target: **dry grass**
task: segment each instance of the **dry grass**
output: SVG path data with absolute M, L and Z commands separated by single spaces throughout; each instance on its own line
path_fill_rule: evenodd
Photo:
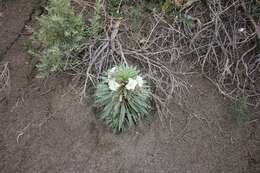
M 260 87 L 257 83 L 257 78 L 259 78 L 259 68 L 260 62 L 259 55 L 257 51 L 259 42 L 259 38 L 257 38 L 256 26 L 257 26 L 250 15 L 250 10 L 253 3 L 249 0 L 245 1 L 237 0 L 228 1 L 220 0 L 213 0 L 202 3 L 197 2 L 183 12 L 193 20 L 193 25 L 188 25 L 183 22 L 183 31 L 187 39 L 183 39 L 186 47 L 184 47 L 190 51 L 185 51 L 184 56 L 196 57 L 192 61 L 200 66 L 202 71 L 217 87 L 222 94 L 233 100 L 237 100 L 240 96 L 249 97 L 248 105 L 259 105 Z M 185 50 L 183 45 L 179 45 L 179 50 Z M 175 21 L 175 28 L 181 25 Z
M 109 68 L 115 65 L 122 64 L 127 64 L 137 66 L 142 72 L 144 76 L 153 86 L 153 99 L 155 107 L 162 122 L 166 118 L 172 114 L 167 107 L 173 97 L 180 99 L 188 88 L 188 84 L 179 76 L 183 75 L 179 72 L 175 72 L 169 68 L 167 60 L 173 61 L 175 54 L 174 47 L 171 43 L 167 46 L 165 45 L 169 43 L 168 39 L 167 32 L 162 32 L 157 27 L 160 22 L 161 24 L 162 16 L 151 16 L 149 26 L 145 26 L 149 29 L 149 33 L 146 38 L 137 38 L 135 33 L 129 27 L 129 23 L 125 20 L 109 16 L 106 10 L 105 6 L 103 6 L 103 16 L 105 23 L 103 36 L 89 40 L 80 47 L 76 54 L 72 54 L 67 58 L 69 63 L 71 59 L 78 59 L 76 64 L 67 63 L 66 69 L 70 69 L 70 72 L 77 77 L 74 78 L 80 81 L 83 81 L 81 95 L 85 97 L 90 83 L 95 86 L 101 74 Z M 159 37 L 154 37 L 159 33 L 161 33 Z
M 111 24 L 107 28 L 105 32 L 106 33 L 104 38 L 96 39 L 88 42 L 82 45 L 81 50 L 82 50 L 80 59 L 79 63 L 73 65 L 68 68 L 72 69 L 74 74 L 78 74 L 76 76 L 84 79 L 84 82 L 81 94 L 83 96 L 85 96 L 88 86 L 90 82 L 95 86 L 101 74 L 109 68 L 114 65 L 121 64 L 129 64 L 134 65 L 139 67 L 145 76 L 145 78 L 153 84 L 154 88 L 154 92 L 153 97 L 155 104 L 157 110 L 162 121 L 165 116 L 170 116 L 167 106 L 169 102 L 173 96 L 180 97 L 183 92 L 187 89 L 187 84 L 182 80 L 168 68 L 165 64 L 163 59 L 163 55 L 167 54 L 171 51 L 166 47 L 160 50 L 152 49 L 153 45 L 148 45 L 145 47 L 127 46 L 125 39 L 127 32 L 119 32 L 119 28 L 123 25 L 120 20 L 111 20 Z
M 260 92 L 259 84 L 256 82 L 259 77 L 259 70 L 260 60 L 257 51 L 257 44 L 258 40 L 256 30 L 257 25 L 253 23 L 247 10 L 250 8 L 250 1 L 233 0 L 228 2 L 223 0 L 214 0 L 210 1 L 195 1 L 181 10 L 178 15 L 167 15 L 155 10 L 149 13 L 143 13 L 145 19 L 142 26 L 139 31 L 133 31 L 130 26 L 128 19 L 116 18 L 108 15 L 104 3 L 102 13 L 105 23 L 103 35 L 97 38 L 92 39 L 81 45 L 78 52 L 68 56 L 68 62 L 72 59 L 78 59 L 76 63 L 68 63 L 66 67 L 79 81 L 83 81 L 81 95 L 85 97 L 89 82 L 95 85 L 102 73 L 109 68 L 114 65 L 123 63 L 138 66 L 143 72 L 148 80 L 153 84 L 154 93 L 153 97 L 156 109 L 162 121 L 173 113 L 168 110 L 168 105 L 172 98 L 180 99 L 188 90 L 188 84 L 183 80 L 182 76 L 187 74 L 177 64 L 182 64 L 187 62 L 200 67 L 203 74 L 213 83 L 214 83 L 221 93 L 232 100 L 236 100 L 242 96 L 248 98 L 248 104 L 258 106 L 259 102 Z

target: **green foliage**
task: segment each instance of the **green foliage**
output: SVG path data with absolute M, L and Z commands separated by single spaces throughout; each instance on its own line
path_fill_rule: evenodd
M 72 49 L 81 43 L 84 39 L 86 35 L 86 29 L 83 20 L 81 16 L 76 16 L 74 13 L 69 0 L 50 0 L 47 8 L 48 14 L 39 18 L 39 27 L 38 32 L 34 33 L 34 37 L 36 41 L 42 43 L 43 50 L 39 53 L 42 57 L 40 66 L 38 65 L 40 71 L 42 75 L 47 75 L 52 72 L 54 72 L 59 69 L 63 60 L 62 59 L 65 55 L 65 53 Z
M 139 7 L 135 8 L 132 10 L 131 17 L 130 19 L 134 29 L 136 30 L 137 29 L 141 26 L 142 18 L 141 13 L 139 8 L 137 8 Z
M 109 2 L 109 6 L 112 7 L 117 7 L 125 0 L 110 0 Z
M 38 70 L 42 73 L 37 77 L 44 77 L 49 75 L 49 73 L 60 71 L 61 71 L 63 62 L 62 57 L 63 55 L 59 47 L 55 46 L 53 46 L 45 50 L 42 54 L 42 58 L 40 59 L 41 63 L 37 65 Z
M 173 15 L 177 21 L 178 20 L 180 22 L 182 22 L 187 25 L 190 26 L 192 26 L 193 22 L 193 20 L 191 16 L 184 14 L 178 11 L 173 10 Z
M 254 19 L 256 21 L 258 21 L 260 16 L 260 0 L 252 0 L 249 4 L 249 5 L 248 9 L 250 14 Z
M 107 0 L 107 4 L 108 10 L 110 15 L 116 17 L 122 17 L 123 15 L 121 10 L 120 9 L 123 5 L 127 4 L 129 5 L 133 5 L 137 4 L 137 1 L 135 0 L 109 0 L 108 2 Z
M 95 5 L 96 9 L 95 13 L 91 20 L 91 24 L 89 28 L 88 29 L 88 35 L 91 37 L 96 37 L 102 32 L 103 28 L 103 22 L 101 14 L 101 6 L 102 6 L 101 4 L 102 0 L 97 0 Z
M 250 114 L 247 103 L 248 103 L 247 99 L 246 97 L 242 97 L 237 101 L 236 101 L 232 107 L 232 111 L 236 114 L 237 118 L 238 125 L 239 123 L 240 125 L 244 122 L 248 120 L 249 120 Z
M 119 83 L 123 83 L 128 82 L 129 77 L 130 78 L 134 78 L 137 77 L 138 73 L 139 75 L 139 71 L 136 68 L 132 67 L 124 66 L 123 65 L 116 68 L 118 69 L 112 74 L 111 73 L 112 77 L 114 77 Z
M 123 11 L 125 10 L 121 10 L 123 6 L 127 4 L 128 8 L 129 6 L 133 6 L 134 8 L 133 14 L 132 15 L 134 15 L 138 13 L 140 11 L 139 8 L 142 5 L 146 7 L 144 8 L 151 9 L 158 7 L 158 4 L 162 4 L 163 3 L 162 0 L 110 0 L 108 1 L 107 2 L 107 8 L 109 12 L 110 15 L 114 17 L 123 17 L 129 14 L 124 14 Z M 138 16 L 133 16 L 135 17 L 137 17 Z M 129 17 L 128 15 L 127 18 Z
M 192 0 L 165 0 L 162 4 L 161 6 L 162 10 L 166 12 L 170 12 L 174 9 L 176 10 L 180 10 L 181 8 L 189 6 L 194 2 L 196 1 Z
M 39 18 L 39 23 L 40 27 L 37 33 L 36 34 L 36 38 L 42 43 L 46 45 L 44 46 L 50 47 L 54 45 L 58 45 L 60 47 L 70 47 L 82 41 L 85 35 L 85 26 L 82 17 L 76 16 L 74 13 L 69 0 L 50 0 L 49 4 L 47 8 L 48 14 Z
M 107 2 L 107 5 L 109 13 L 111 16 L 115 16 L 116 17 L 121 16 L 120 11 L 118 11 L 118 10 L 122 4 L 122 2 L 123 4 L 125 0 L 111 0 Z
M 171 0 L 165 0 L 165 1 L 162 5 L 161 7 L 163 11 L 168 12 L 172 10 L 173 8 L 173 1 Z
M 33 44 L 31 40 L 30 40 L 26 42 L 25 42 L 23 46 L 24 46 L 24 48 L 31 57 L 37 57 L 39 52 L 38 50 Z
M 147 82 L 143 80 L 143 84 L 135 87 L 135 89 L 130 89 L 127 87 L 132 79 L 136 79 L 141 76 L 139 76 L 139 72 L 136 68 L 127 66 L 119 66 L 114 68 L 114 71 L 110 70 L 104 74 L 100 82 L 97 87 L 95 95 L 96 99 L 96 103 L 99 108 L 102 108 L 101 117 L 106 123 L 110 127 L 116 132 L 120 132 L 129 127 L 135 124 L 140 120 L 149 114 L 150 104 L 150 99 L 149 99 L 151 95 L 150 88 L 147 83 Z M 112 90 L 110 86 L 110 81 L 114 80 L 120 85 L 116 90 Z

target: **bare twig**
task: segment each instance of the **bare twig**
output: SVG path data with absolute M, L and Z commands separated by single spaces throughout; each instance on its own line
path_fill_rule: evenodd
M 8 66 L 9 64 L 8 62 L 3 65 L 0 65 L 0 75 L 1 73 L 0 78 L 0 93 L 3 92 L 8 92 L 8 90 L 10 87 L 10 74 Z

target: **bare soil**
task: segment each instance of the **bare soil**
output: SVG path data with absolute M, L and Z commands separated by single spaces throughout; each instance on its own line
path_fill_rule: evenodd
M 2 53 L 2 63 L 9 62 L 11 86 L 8 92 L 0 96 L 0 172 L 7 173 L 79 173 L 83 172 L 94 173 L 197 173 L 260 173 L 260 110 L 251 110 L 251 120 L 241 125 L 237 125 L 236 116 L 230 109 L 230 102 L 220 95 L 212 84 L 198 74 L 194 74 L 187 77 L 192 86 L 188 96 L 184 98 L 183 108 L 172 102 L 171 108 L 174 113 L 166 124 L 162 124 L 159 118 L 155 116 L 152 121 L 141 123 L 138 127 L 119 135 L 113 134 L 97 117 L 93 109 L 93 97 L 86 98 L 83 103 L 79 103 L 79 96 L 72 84 L 69 76 L 63 75 L 52 77 L 46 80 L 36 78 L 35 60 L 29 58 L 24 49 L 24 45 L 28 39 L 26 32 L 25 25 L 29 24 L 32 15 L 41 5 L 40 1 L 30 0 L 9 0 L 2 3 L 0 22 L 0 49 Z

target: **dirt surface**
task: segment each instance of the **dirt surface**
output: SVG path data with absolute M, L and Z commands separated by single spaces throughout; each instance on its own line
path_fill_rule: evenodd
M 0 61 L 3 57 L 12 46 L 19 38 L 21 36 L 21 32 L 23 31 L 26 26 L 26 23 L 30 21 L 32 16 L 41 6 L 45 1 L 37 0 L 1 0 L 0 3 L 0 49 Z
M 199 75 L 193 75 L 186 77 L 192 85 L 189 95 L 184 98 L 184 108 L 172 103 L 171 107 L 174 113 L 165 126 L 161 124 L 160 119 L 156 117 L 150 123 L 142 123 L 138 127 L 120 135 L 115 135 L 97 118 L 92 108 L 92 98 L 88 98 L 80 105 L 79 96 L 71 84 L 70 78 L 66 75 L 55 77 L 45 80 L 35 78 L 35 62 L 29 58 L 24 49 L 24 43 L 28 40 L 24 28 L 34 10 L 38 8 L 40 3 L 33 0 L 9 0 L 5 5 L 2 12 L 0 31 L 1 36 L 0 43 L 0 50 L 4 53 L 2 63 L 9 62 L 11 84 L 9 92 L 1 96 L 0 109 L 0 172 L 7 173 L 80 173 L 84 172 L 91 173 L 192 173 L 260 173 L 260 110 L 252 110 L 251 120 L 242 125 L 238 125 L 236 121 L 236 115 L 230 111 L 230 102 L 224 99 L 210 83 Z

